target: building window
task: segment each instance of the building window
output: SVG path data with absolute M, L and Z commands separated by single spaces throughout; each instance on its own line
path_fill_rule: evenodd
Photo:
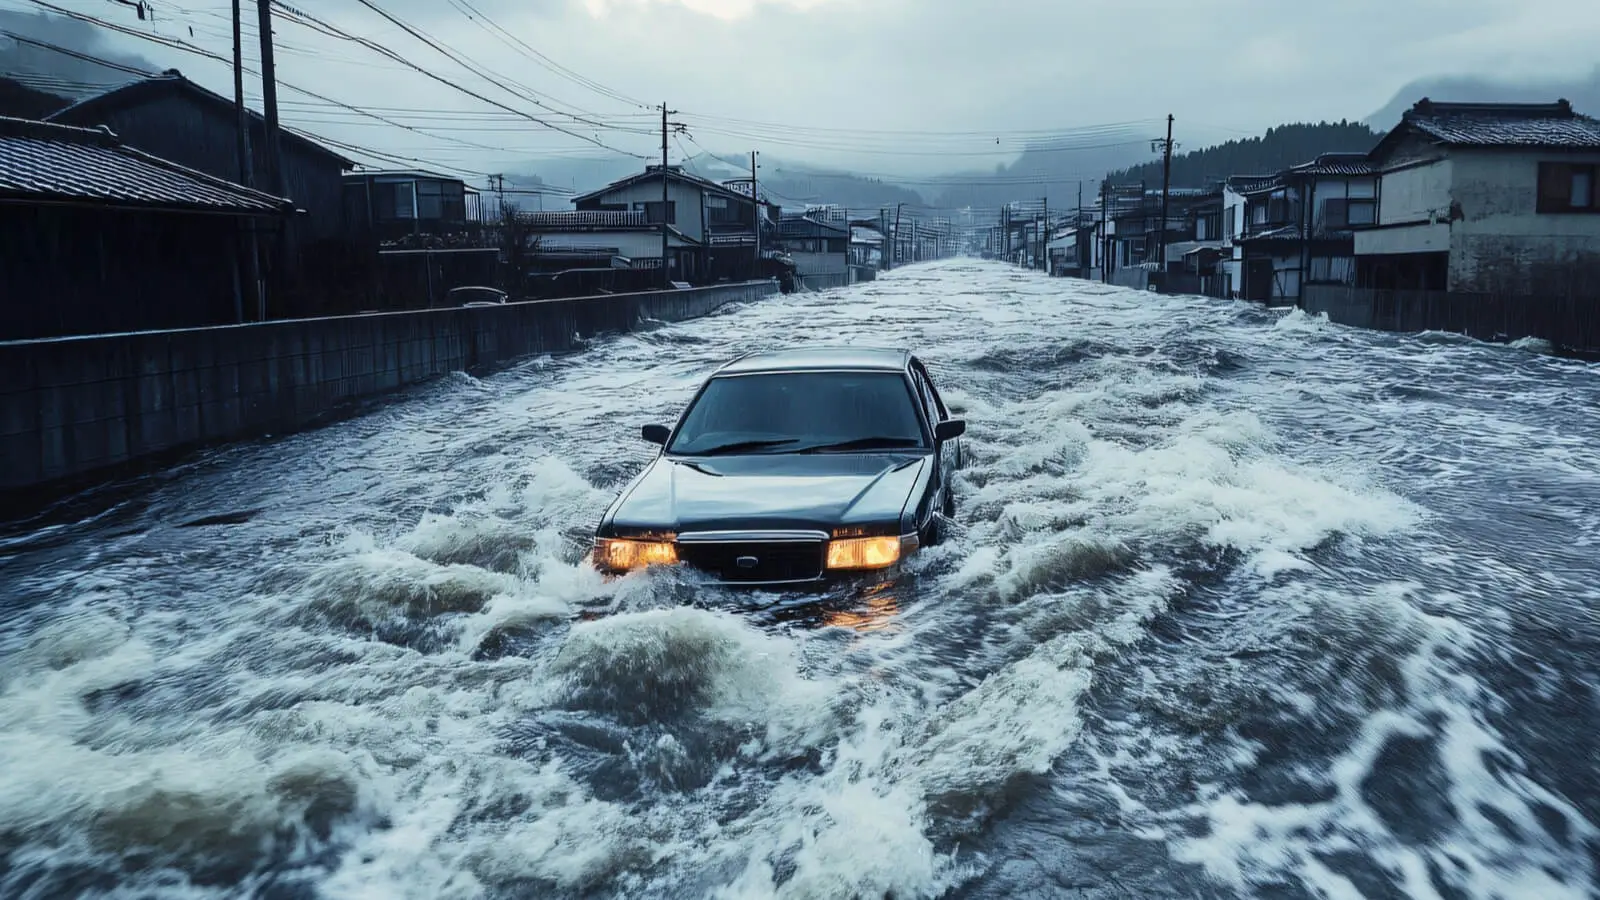
M 1367 199 L 1330 198 L 1323 203 L 1324 226 L 1334 229 L 1375 224 L 1375 201 Z
M 417 217 L 421 220 L 438 220 L 442 218 L 443 205 L 442 200 L 442 187 L 440 183 L 432 181 L 420 181 L 415 183 L 417 203 Z
M 1539 163 L 1539 188 L 1537 208 L 1538 213 L 1559 213 L 1600 212 L 1600 206 L 1596 202 L 1596 182 L 1597 166 L 1593 164 Z
M 413 182 L 399 182 L 394 185 L 395 209 L 395 219 L 415 219 L 415 195 Z
M 643 203 L 643 209 L 645 213 L 647 222 L 651 224 L 662 224 L 662 203 L 658 200 Z M 666 206 L 668 217 L 667 224 L 676 224 L 676 201 L 668 201 Z M 639 204 L 637 202 L 634 207 L 638 208 Z

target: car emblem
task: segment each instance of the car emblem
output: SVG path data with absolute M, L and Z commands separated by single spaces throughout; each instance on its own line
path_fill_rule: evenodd
M 735 561 L 736 565 L 742 569 L 752 569 L 759 565 L 759 558 L 752 556 L 740 556 Z

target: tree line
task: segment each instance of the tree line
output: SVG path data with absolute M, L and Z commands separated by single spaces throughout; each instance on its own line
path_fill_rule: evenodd
M 1173 186 L 1201 188 L 1234 175 L 1271 175 L 1291 166 L 1313 160 L 1320 154 L 1332 152 L 1365 152 L 1371 150 L 1382 136 L 1363 123 L 1342 120 L 1338 122 L 1300 123 L 1272 127 L 1262 136 L 1234 140 L 1196 151 L 1175 155 L 1172 161 L 1171 182 Z M 1162 181 L 1162 162 L 1157 160 L 1107 174 L 1111 183 L 1133 183 L 1141 181 L 1150 186 L 1159 186 Z

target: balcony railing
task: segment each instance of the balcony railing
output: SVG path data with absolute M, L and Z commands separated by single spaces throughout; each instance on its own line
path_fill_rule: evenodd
M 531 227 L 550 230 L 579 229 L 602 227 L 636 227 L 651 224 L 643 211 L 579 210 L 541 211 L 524 213 L 527 222 Z

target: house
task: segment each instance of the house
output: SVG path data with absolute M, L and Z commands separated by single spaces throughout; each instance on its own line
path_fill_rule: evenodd
M 850 284 L 848 248 L 850 233 L 847 225 L 834 224 L 813 219 L 807 216 L 790 214 L 783 217 L 779 224 L 779 244 L 794 261 L 797 275 L 804 284 L 813 288 L 840 287 Z
M 883 261 L 884 234 L 872 225 L 852 223 L 850 230 L 850 263 L 855 266 L 862 267 L 880 268 Z
M 242 250 L 248 221 L 274 222 L 294 214 L 294 204 L 127 146 L 111 131 L 0 117 L 0 340 L 226 324 L 255 318 L 246 295 Z
M 1274 181 L 1274 176 L 1234 176 L 1227 179 L 1223 187 L 1221 233 L 1223 255 L 1218 264 L 1218 273 L 1224 280 L 1225 296 L 1238 299 L 1248 295 L 1245 270 L 1243 239 L 1248 231 L 1249 223 L 1248 197 Z M 1259 266 L 1256 281 L 1253 286 L 1257 295 L 1270 293 L 1270 268 L 1264 281 Z
M 1600 171 L 1600 120 L 1577 114 L 1569 103 L 1437 103 L 1424 99 L 1412 107 L 1366 158 L 1376 177 L 1374 211 L 1352 199 L 1348 216 L 1354 259 L 1353 283 L 1306 284 L 1303 307 L 1345 324 L 1394 330 L 1448 330 L 1486 339 L 1542 338 L 1559 347 L 1600 354 L 1600 209 L 1595 190 Z
M 424 244 L 428 237 L 441 244 L 476 243 L 482 229 L 483 218 L 480 193 L 461 179 L 421 170 L 358 171 L 344 176 L 345 220 L 352 233 L 369 234 L 381 246 Z
M 1056 230 L 1047 243 L 1048 273 L 1055 276 L 1087 278 L 1094 263 L 1094 223 L 1080 216 L 1079 221 Z
M 282 191 L 304 213 L 287 220 L 283 247 L 273 245 L 277 235 L 261 235 L 263 268 L 268 273 L 273 317 L 348 311 L 338 305 L 367 286 L 370 273 L 361 268 L 371 260 L 349 245 L 344 217 L 343 176 L 355 163 L 318 143 L 285 129 L 280 132 Z M 174 69 L 157 76 L 138 79 L 79 101 L 47 117 L 53 123 L 89 128 L 108 126 L 126 145 L 217 178 L 237 182 L 243 180 L 238 157 L 239 121 L 234 101 L 199 86 Z M 260 115 L 250 111 L 248 135 L 254 187 L 269 188 L 264 121 Z
M 1376 219 L 1355 232 L 1356 284 L 1368 288 L 1404 288 L 1478 294 L 1522 295 L 1570 292 L 1581 278 L 1592 293 L 1600 287 L 1600 204 L 1595 183 L 1600 173 L 1600 121 L 1577 114 L 1566 100 L 1545 104 L 1437 103 L 1424 99 L 1412 107 L 1369 155 L 1378 174 Z
M 1299 305 L 1304 284 L 1351 284 L 1354 280 L 1354 227 L 1371 224 L 1375 215 L 1376 173 L 1364 153 L 1330 153 L 1285 170 L 1244 192 L 1246 222 L 1243 234 L 1232 243 L 1242 251 L 1245 299 L 1283 305 Z
M 724 185 L 690 173 L 679 166 L 650 165 L 642 172 L 573 199 L 577 213 L 637 213 L 642 219 L 613 219 L 608 228 L 615 239 L 628 232 L 639 239 L 625 242 L 630 252 L 619 253 L 637 264 L 659 269 L 662 265 L 661 230 L 664 214 L 668 230 L 667 265 L 671 280 L 700 283 L 755 277 L 759 269 L 756 257 L 759 226 L 763 248 L 778 237 L 776 228 L 777 208 L 762 198 L 759 203 L 750 194 L 749 181 L 736 179 Z M 639 241 L 653 230 L 655 242 L 647 246 Z M 664 179 L 667 186 L 667 201 L 663 211 L 662 191 Z

